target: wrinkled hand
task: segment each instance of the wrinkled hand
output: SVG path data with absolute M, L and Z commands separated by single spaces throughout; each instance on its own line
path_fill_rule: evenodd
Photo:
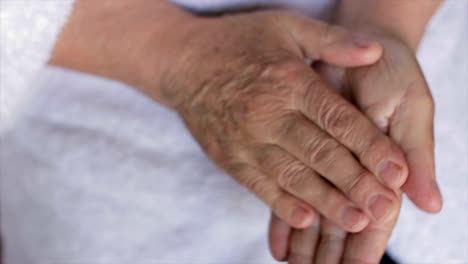
M 408 178 L 402 189 L 417 206 L 428 212 L 438 212 L 441 208 L 441 196 L 435 181 L 433 128 L 434 106 L 430 92 L 413 52 L 399 39 L 390 35 L 378 35 L 374 37 L 384 46 L 384 53 L 381 59 L 374 65 L 355 69 L 344 70 L 329 66 L 322 67 L 322 73 L 344 94 L 348 95 L 371 120 L 383 131 L 389 134 L 392 139 L 401 146 L 405 153 L 410 169 Z M 278 259 L 288 259 L 290 263 L 379 263 L 397 219 L 397 213 L 385 223 L 372 222 L 360 233 L 348 233 L 323 218 L 307 229 L 292 229 L 284 222 L 273 216 L 270 228 L 270 245 L 274 256 Z M 400 191 L 395 192 L 400 196 Z
M 304 59 L 319 60 L 342 66 L 359 66 L 373 64 L 381 54 L 381 47 L 375 43 L 356 43 L 350 34 L 341 28 L 327 25 L 292 13 L 279 11 L 262 11 L 207 19 L 199 30 L 186 39 L 187 49 L 181 51 L 180 58 L 162 83 L 163 92 L 176 110 L 180 113 L 190 130 L 211 159 L 260 197 L 282 219 L 292 226 L 302 228 L 308 226 L 318 216 L 314 209 L 347 231 L 360 231 L 372 220 L 379 222 L 385 221 L 397 212 L 398 198 L 375 177 L 386 178 L 389 173 L 397 175 L 387 185 L 399 187 L 406 181 L 407 169 L 404 156 L 397 146 L 353 106 L 324 83 L 317 73 L 305 63 Z M 392 164 L 398 167 L 399 171 L 389 170 Z

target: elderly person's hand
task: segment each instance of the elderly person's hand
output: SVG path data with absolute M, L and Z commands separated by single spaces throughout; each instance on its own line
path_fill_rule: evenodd
M 354 39 L 344 28 L 332 26 L 285 11 L 260 11 L 206 18 L 193 16 L 165 1 L 100 1 L 80 0 L 76 5 L 70 21 L 64 30 L 54 52 L 53 63 L 105 76 L 129 83 L 159 102 L 167 105 L 180 113 L 193 135 L 211 159 L 261 198 L 282 219 L 293 227 L 302 228 L 309 226 L 317 215 L 316 211 L 345 230 L 356 232 L 366 227 L 371 219 L 376 222 L 385 222 L 398 212 L 398 197 L 382 183 L 397 188 L 405 182 L 408 170 L 404 156 L 399 147 L 375 126 L 355 107 L 330 88 L 305 61 L 321 61 L 347 67 L 373 64 L 381 55 L 381 45 Z
M 327 65 L 320 67 L 321 74 L 342 94 L 355 103 L 381 130 L 389 135 L 404 150 L 409 166 L 409 176 L 402 189 L 417 206 L 428 212 L 438 212 L 441 208 L 441 197 L 435 179 L 433 126 L 434 106 L 428 86 L 415 56 L 415 45 L 393 32 L 375 28 L 366 31 L 367 36 L 383 44 L 384 50 L 382 58 L 375 64 L 354 69 L 344 69 Z M 326 218 L 316 219 L 313 225 L 307 229 L 292 229 L 284 222 L 273 216 L 270 228 L 270 245 L 274 256 L 278 259 L 286 259 L 293 264 L 304 263 L 379 263 L 399 214 L 395 214 L 385 222 L 378 223 L 372 222 L 360 233 L 347 233 L 341 228 L 333 224 Z M 397 196 L 401 195 L 400 190 L 394 190 Z
M 187 42 L 191 48 L 183 57 L 182 67 L 174 69 L 174 75 L 168 77 L 163 88 L 169 90 L 171 102 L 183 117 L 191 131 L 208 155 L 220 166 L 253 191 L 274 210 L 277 215 L 295 227 L 304 227 L 312 221 L 311 207 L 347 231 L 358 231 L 363 229 L 371 219 L 380 223 L 397 212 L 397 197 L 382 185 L 374 175 L 378 176 L 387 186 L 400 187 L 406 179 L 406 167 L 403 155 L 391 140 L 386 137 L 360 112 L 326 85 L 312 68 L 304 63 L 304 59 L 322 60 L 341 65 L 352 66 L 373 62 L 379 52 L 378 47 L 371 45 L 363 48 L 361 44 L 356 45 L 349 34 L 337 27 L 333 27 L 290 13 L 275 11 L 266 11 L 228 16 L 209 21 L 203 28 L 205 32 Z

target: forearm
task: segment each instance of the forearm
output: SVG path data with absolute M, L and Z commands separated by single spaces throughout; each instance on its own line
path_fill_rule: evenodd
M 124 82 L 142 91 L 161 103 L 169 104 L 162 95 L 160 83 L 167 72 L 169 64 L 175 63 L 174 59 L 180 57 L 182 50 L 179 46 L 183 42 L 193 23 L 197 18 L 177 7 L 168 1 L 122 0 L 77 0 L 69 20 L 56 43 L 50 62 L 52 64 L 90 73 Z
M 378 33 L 379 31 L 384 30 L 393 34 L 405 41 L 415 52 L 423 35 L 428 22 L 443 0 L 341 0 L 337 12 L 336 22 L 349 28 L 360 31 L 369 31 Z

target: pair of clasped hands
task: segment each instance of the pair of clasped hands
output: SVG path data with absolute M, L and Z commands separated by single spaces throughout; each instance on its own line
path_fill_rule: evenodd
M 128 83 L 159 103 L 166 105 L 179 113 L 189 129 L 209 157 L 220 167 L 253 192 L 271 208 L 270 245 L 274 258 L 296 264 L 316 263 L 375 264 L 379 262 L 398 217 L 403 192 L 420 208 L 428 212 L 438 212 L 441 208 L 441 197 L 435 179 L 433 126 L 434 106 L 430 92 L 415 56 L 415 49 L 402 38 L 383 29 L 375 29 L 354 34 L 342 27 L 328 24 L 289 11 L 277 10 L 264 10 L 211 17 L 195 16 L 165 1 L 119 0 L 101 2 L 78 0 L 72 15 L 57 44 L 51 63 L 93 73 Z

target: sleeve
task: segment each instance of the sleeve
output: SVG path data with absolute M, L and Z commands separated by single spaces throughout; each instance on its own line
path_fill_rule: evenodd
M 30 85 L 37 73 L 48 61 L 58 35 L 66 22 L 73 6 L 74 0 L 0 0 L 0 121 L 0 133 L 6 129 L 11 122 L 21 101 L 24 101 L 32 92 L 33 87 Z

